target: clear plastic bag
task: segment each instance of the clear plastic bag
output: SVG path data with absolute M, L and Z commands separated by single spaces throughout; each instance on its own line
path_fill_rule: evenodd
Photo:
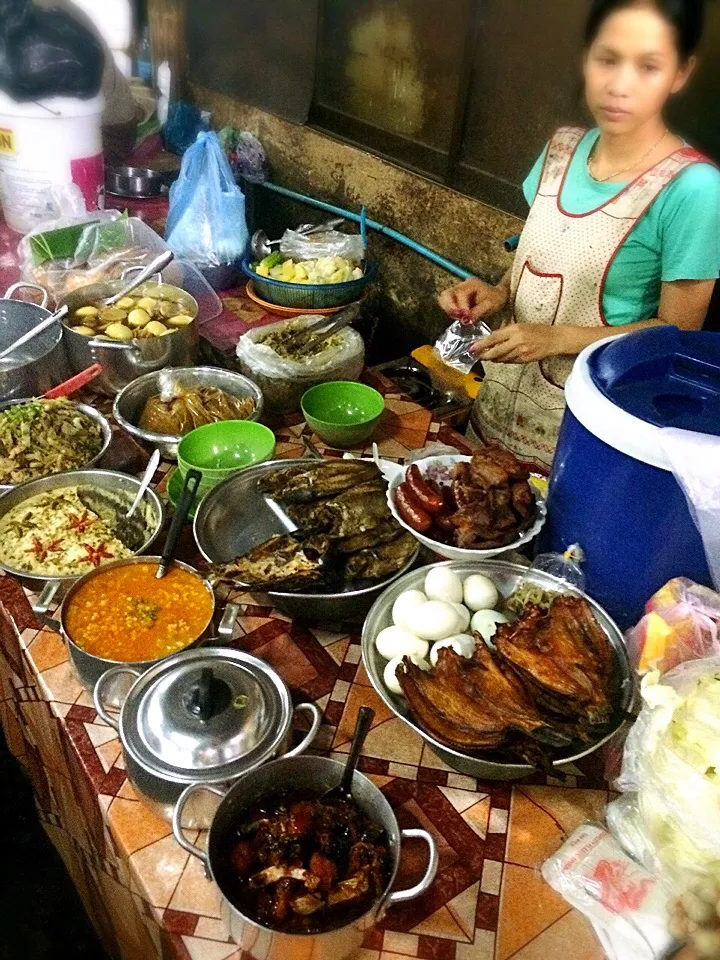
M 170 204 L 166 230 L 166 242 L 179 258 L 188 260 L 203 268 L 221 267 L 239 262 L 245 252 L 249 238 L 245 215 L 245 197 L 235 181 L 227 159 L 216 134 L 212 132 L 201 132 L 194 143 L 184 154 L 179 179 L 170 187 Z
M 473 351 L 478 341 L 491 334 L 491 329 L 482 321 L 472 325 L 467 325 L 457 321 L 444 331 L 435 344 L 434 351 L 441 361 L 448 366 L 465 374 L 469 374 L 478 361 L 478 355 Z
M 306 236 L 293 230 L 286 230 L 281 240 L 280 249 L 281 254 L 296 261 L 304 261 L 313 260 L 323 257 L 341 257 L 353 263 L 360 263 L 366 256 L 361 235 L 347 234 L 332 230 Z
M 660 679 L 657 673 L 649 674 L 642 683 L 643 708 L 626 741 L 622 772 L 617 782 L 618 789 L 637 797 L 637 818 L 631 829 L 641 830 L 663 877 L 680 894 L 701 879 L 720 880 L 720 754 L 720 657 L 684 663 Z
M 685 662 L 720 655 L 720 594 L 684 578 L 675 578 L 653 596 L 646 606 L 646 614 L 636 627 L 627 633 L 627 644 L 631 662 L 642 675 L 654 669 L 664 673 Z
M 290 331 L 318 323 L 318 316 L 308 315 L 264 326 L 244 334 L 238 342 L 236 352 L 242 371 L 257 383 L 263 392 L 266 408 L 271 412 L 284 414 L 298 410 L 303 393 L 315 384 L 336 380 L 358 380 L 364 366 L 364 343 L 359 333 L 349 326 L 332 337 L 329 345 L 317 355 L 293 359 L 281 356 L 270 346 L 263 342 L 274 334 Z
M 657 878 L 626 855 L 616 841 L 605 829 L 587 823 L 576 830 L 557 853 L 542 865 L 542 874 L 546 882 L 589 920 L 610 960 L 664 960 L 673 942 L 667 931 L 669 896 Z

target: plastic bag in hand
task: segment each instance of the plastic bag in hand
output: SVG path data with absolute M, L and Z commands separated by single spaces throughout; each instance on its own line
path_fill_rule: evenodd
M 15 100 L 23 102 L 57 96 L 88 99 L 97 95 L 101 86 L 105 60 L 104 50 L 97 36 L 69 13 L 61 10 L 40 8 L 30 0 L 0 0 L 0 88 Z
M 194 144 L 185 152 L 179 177 L 170 190 L 170 205 L 166 231 L 166 241 L 177 257 L 190 261 L 201 267 L 216 267 L 234 263 L 241 259 L 247 246 L 249 238 L 245 215 L 245 197 L 235 181 L 229 164 L 216 134 L 212 132 L 200 132 Z
M 435 344 L 434 352 L 446 365 L 467 375 L 478 362 L 478 358 L 473 349 L 479 340 L 487 336 L 493 331 L 482 321 L 473 325 L 467 325 L 457 321 L 447 328 Z

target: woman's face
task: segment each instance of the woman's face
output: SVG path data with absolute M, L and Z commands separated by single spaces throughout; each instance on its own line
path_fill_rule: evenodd
M 632 132 L 660 116 L 668 99 L 685 85 L 694 67 L 694 57 L 686 63 L 681 62 L 673 26 L 650 5 L 640 4 L 614 12 L 604 22 L 595 40 L 586 53 L 584 67 L 587 103 L 598 125 L 605 132 L 616 134 Z

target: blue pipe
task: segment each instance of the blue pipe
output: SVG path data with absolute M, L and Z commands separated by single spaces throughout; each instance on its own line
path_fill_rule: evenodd
M 335 205 L 324 202 L 283 187 L 265 181 L 262 186 L 274 192 L 293 200 L 301 202 L 335 215 L 340 216 L 365 226 L 400 243 L 431 261 L 452 274 L 464 280 L 475 276 L 458 265 L 394 229 Z

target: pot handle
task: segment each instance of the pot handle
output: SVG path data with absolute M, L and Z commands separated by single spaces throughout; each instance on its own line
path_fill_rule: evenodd
M 20 281 L 10 286 L 4 294 L 4 299 L 13 299 L 13 295 L 18 289 L 25 288 L 40 292 L 42 295 L 42 301 L 40 305 L 43 309 L 47 307 L 48 299 L 48 292 L 40 285 L 28 282 Z
M 57 620 L 47 617 L 48 610 L 52 604 L 61 586 L 61 581 L 55 580 L 49 580 L 45 584 L 37 600 L 32 605 L 32 611 L 45 625 L 50 627 L 61 633 L 61 625 Z
M 147 268 L 142 265 L 137 265 L 135 266 L 131 266 L 124 269 L 121 275 L 121 279 L 123 282 L 129 278 L 133 274 L 145 269 Z M 147 280 L 154 280 L 159 285 L 163 284 L 162 273 L 159 271 L 153 275 L 149 276 Z
M 225 791 L 213 786 L 195 782 L 191 784 L 183 790 L 174 808 L 172 819 L 172 827 L 174 836 L 178 844 L 187 852 L 201 860 L 205 867 L 206 872 L 209 877 L 209 860 L 207 854 L 201 849 L 188 841 L 184 834 L 182 825 L 184 808 L 194 793 L 201 790 L 212 793 L 221 799 L 225 798 Z
M 413 900 L 425 893 L 433 882 L 437 872 L 439 860 L 437 846 L 435 840 L 427 831 L 420 829 L 406 829 L 401 831 L 401 836 L 403 840 L 414 838 L 422 839 L 428 844 L 430 856 L 429 863 L 424 877 L 417 885 L 407 890 L 397 891 L 390 895 L 387 902 L 388 907 Z
M 317 734 L 321 723 L 322 715 L 320 709 L 313 703 L 307 702 L 296 705 L 293 712 L 296 714 L 300 712 L 304 712 L 309 714 L 311 718 L 311 725 L 310 729 L 299 745 L 295 747 L 290 751 L 282 756 L 286 758 L 296 757 L 305 752 L 314 740 Z
M 103 699 L 104 688 L 108 682 L 116 676 L 124 674 L 134 676 L 136 680 L 141 676 L 141 672 L 131 667 L 125 666 L 117 666 L 106 671 L 98 680 L 93 691 L 93 702 L 98 715 L 110 726 L 116 730 L 119 730 L 119 723 L 118 719 L 107 712 Z
M 134 341 L 120 341 L 92 339 L 88 341 L 89 346 L 93 348 L 104 348 L 113 350 L 128 351 L 133 351 L 140 352 Z
M 228 644 L 232 639 L 235 623 L 240 610 L 240 605 L 235 603 L 228 603 L 225 607 L 220 623 L 217 630 L 217 635 L 220 640 Z

